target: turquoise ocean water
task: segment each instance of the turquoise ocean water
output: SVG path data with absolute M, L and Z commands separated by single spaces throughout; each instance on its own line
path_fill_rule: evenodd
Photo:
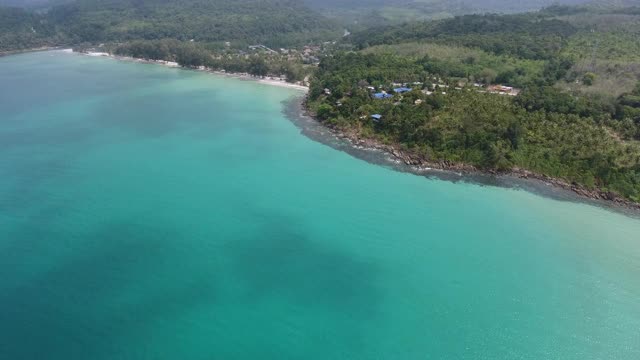
M 43 52 L 0 58 L 0 359 L 208 359 L 619 359 L 640 360 L 640 220 L 589 205 L 558 201 L 517 190 L 428 179 L 370 164 L 303 136 L 283 114 L 283 102 L 300 94 L 293 90 L 182 70 L 55 52 Z

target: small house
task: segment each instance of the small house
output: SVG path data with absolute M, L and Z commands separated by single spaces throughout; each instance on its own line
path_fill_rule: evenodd
M 378 114 L 375 114 L 371 115 L 372 120 L 376 122 L 378 122 L 382 119 L 382 115 Z
M 497 85 L 493 85 L 495 86 L 490 86 L 487 88 L 490 93 L 505 95 L 515 96 L 519 94 L 520 90 L 509 86 Z
M 373 95 L 375 99 L 385 99 L 393 97 L 393 95 L 382 92 L 378 93 L 376 93 Z
M 394 92 L 399 93 L 403 93 L 411 91 L 413 89 L 406 87 L 397 87 L 399 88 L 394 88 Z

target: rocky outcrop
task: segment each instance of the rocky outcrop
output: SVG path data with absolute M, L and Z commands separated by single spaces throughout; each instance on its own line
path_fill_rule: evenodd
M 598 189 L 591 189 L 576 183 L 570 183 L 562 179 L 554 178 L 541 174 L 537 174 L 527 170 L 518 168 L 514 168 L 506 174 L 508 174 L 527 179 L 535 179 L 560 188 L 571 191 L 582 197 L 594 200 L 599 200 L 612 202 L 620 206 L 636 209 L 640 210 L 640 203 L 635 202 L 621 197 L 610 191 L 605 191 Z
M 541 181 L 549 185 L 564 189 L 572 192 L 583 198 L 602 201 L 606 201 L 622 207 L 633 209 L 640 210 L 640 204 L 619 196 L 612 192 L 598 189 L 591 189 L 576 183 L 571 183 L 559 178 L 553 178 L 542 174 L 538 174 L 525 169 L 517 168 L 513 168 L 507 171 L 499 171 L 492 169 L 480 169 L 472 165 L 460 163 L 455 163 L 445 160 L 435 161 L 426 158 L 420 154 L 404 150 L 399 144 L 384 144 L 374 139 L 362 136 L 361 133 L 354 129 L 343 129 L 331 126 L 325 123 L 321 122 L 337 137 L 346 140 L 354 146 L 364 148 L 375 149 L 386 153 L 398 161 L 414 168 L 417 170 L 424 169 L 437 169 L 466 174 L 487 174 L 499 176 L 504 175 L 516 177 L 524 179 L 533 179 Z M 313 114 L 307 114 L 314 118 Z

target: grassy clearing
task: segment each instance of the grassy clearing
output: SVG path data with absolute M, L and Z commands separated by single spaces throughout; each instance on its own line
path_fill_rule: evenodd
M 441 45 L 430 43 L 411 42 L 409 43 L 405 43 L 390 45 L 380 45 L 367 48 L 362 51 L 364 53 L 372 53 L 376 54 L 391 53 L 397 55 L 403 56 L 422 57 L 426 55 L 443 60 L 462 59 L 471 56 L 479 58 L 491 55 L 481 50 L 462 47 Z
M 634 28 L 629 30 L 619 30 L 608 32 L 586 32 L 578 34 L 570 38 L 566 48 L 563 51 L 564 54 L 573 56 L 578 59 L 590 59 L 595 56 L 596 59 L 603 60 L 610 60 L 636 62 L 640 62 L 640 33 L 636 33 Z
M 615 97 L 632 90 L 640 79 L 640 15 L 615 14 L 597 15 L 586 13 L 563 18 L 582 30 L 569 39 L 567 46 L 563 49 L 562 54 L 574 59 L 575 63 L 570 72 L 573 76 L 570 81 L 563 80 L 558 83 L 559 87 L 572 91 L 587 94 L 596 94 Z M 584 75 L 592 72 L 595 77 L 592 85 L 585 84 L 582 80 Z
M 557 84 L 560 88 L 569 90 L 573 92 L 578 92 L 586 94 L 602 94 L 615 97 L 632 90 L 640 79 L 640 62 L 625 62 L 609 60 L 596 59 L 595 63 L 588 59 L 584 59 L 577 62 L 570 71 L 576 74 L 584 74 L 590 72 L 596 75 L 592 85 L 588 86 L 578 79 L 570 82 L 563 80 Z

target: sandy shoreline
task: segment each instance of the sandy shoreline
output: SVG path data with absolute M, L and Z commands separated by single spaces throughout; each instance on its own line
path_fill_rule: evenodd
M 127 61 L 140 63 L 151 64 L 202 72 L 220 76 L 224 76 L 241 80 L 255 81 L 261 84 L 288 88 L 306 92 L 310 89 L 306 86 L 286 82 L 283 80 L 275 79 L 271 77 L 263 77 L 265 78 L 256 77 L 246 73 L 234 73 L 206 68 L 193 68 L 183 67 L 176 63 L 162 60 L 151 60 L 110 54 L 97 52 L 73 52 L 75 53 L 88 56 L 99 57 L 105 57 L 123 61 Z M 69 52 L 72 49 L 65 49 L 61 51 Z
M 271 78 L 261 78 L 257 77 L 244 73 L 231 73 L 214 70 L 207 70 L 193 69 L 191 70 L 201 71 L 209 73 L 216 75 L 224 76 L 238 79 L 242 80 L 246 80 L 255 81 L 262 84 L 290 88 L 306 92 L 310 89 L 306 86 L 296 84 L 288 83 L 284 81 Z

